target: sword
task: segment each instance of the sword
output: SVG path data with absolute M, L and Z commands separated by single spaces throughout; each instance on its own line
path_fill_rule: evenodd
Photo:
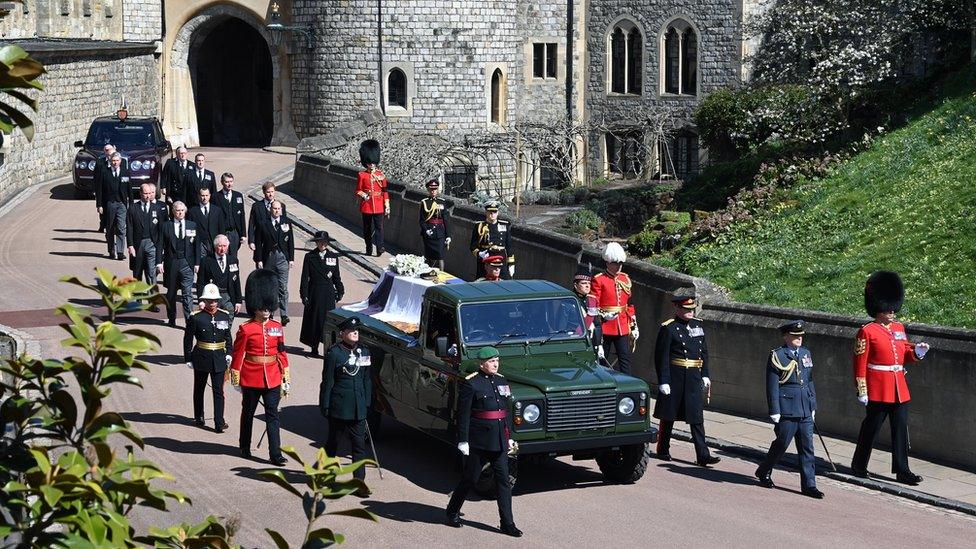
M 371 431 L 368 424 L 368 420 L 364 420 L 366 434 L 369 440 L 373 455 L 376 462 L 379 473 L 380 479 L 383 480 L 383 472 L 376 451 Z
M 826 444 L 825 443 L 824 439 L 818 429 L 815 422 L 814 423 L 813 427 L 821 442 L 824 449 L 829 462 L 833 471 L 836 472 L 838 471 L 836 466 L 833 462 Z

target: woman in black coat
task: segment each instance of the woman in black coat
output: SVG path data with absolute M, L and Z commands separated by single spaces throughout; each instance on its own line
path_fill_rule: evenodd
M 304 308 L 300 340 L 303 344 L 308 345 L 313 356 L 318 356 L 318 346 L 322 339 L 327 312 L 333 309 L 344 294 L 344 290 L 338 265 L 338 255 L 327 249 L 329 235 L 324 231 L 319 231 L 308 241 L 316 244 L 316 249 L 307 253 L 304 259 L 301 276 L 300 295 Z

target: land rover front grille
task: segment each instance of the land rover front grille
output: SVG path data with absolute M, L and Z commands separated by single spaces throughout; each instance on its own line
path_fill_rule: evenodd
M 548 395 L 546 399 L 546 431 L 564 431 L 613 428 L 615 424 L 617 400 L 615 393 L 575 395 L 567 393 Z

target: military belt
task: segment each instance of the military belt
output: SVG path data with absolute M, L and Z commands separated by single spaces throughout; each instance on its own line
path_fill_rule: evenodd
M 472 411 L 472 417 L 477 419 L 488 420 L 494 420 L 505 419 L 507 416 L 507 412 L 503 410 L 479 411 Z
M 601 307 L 600 310 L 603 313 L 619 313 L 624 311 L 627 308 L 623 306 L 612 306 L 608 307 Z
M 261 355 L 245 354 L 244 360 L 248 362 L 256 363 L 261 364 L 271 364 L 277 362 L 277 355 Z
M 703 365 L 703 360 L 697 359 L 691 359 L 673 358 L 669 361 L 671 365 L 687 368 L 701 368 Z
M 227 344 L 223 341 L 217 342 L 206 342 L 198 341 L 196 345 L 198 349 L 213 351 L 221 350 L 225 350 Z
M 901 365 L 882 365 L 868 364 L 867 368 L 872 370 L 879 371 L 896 372 L 903 371 L 904 367 Z

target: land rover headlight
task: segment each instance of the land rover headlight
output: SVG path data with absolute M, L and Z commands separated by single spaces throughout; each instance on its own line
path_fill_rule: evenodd
M 94 170 L 96 165 L 96 164 L 95 160 L 90 160 L 88 163 L 88 170 Z
M 631 415 L 635 408 L 635 404 L 633 399 L 629 397 L 624 397 L 619 401 L 618 406 L 618 412 L 622 415 Z
M 142 169 L 143 165 L 142 161 L 138 160 L 134 160 L 131 165 L 132 169 L 137 171 Z
M 539 420 L 541 414 L 540 410 L 538 406 L 534 404 L 529 404 L 524 408 L 522 415 L 523 419 L 528 423 L 534 423 Z

